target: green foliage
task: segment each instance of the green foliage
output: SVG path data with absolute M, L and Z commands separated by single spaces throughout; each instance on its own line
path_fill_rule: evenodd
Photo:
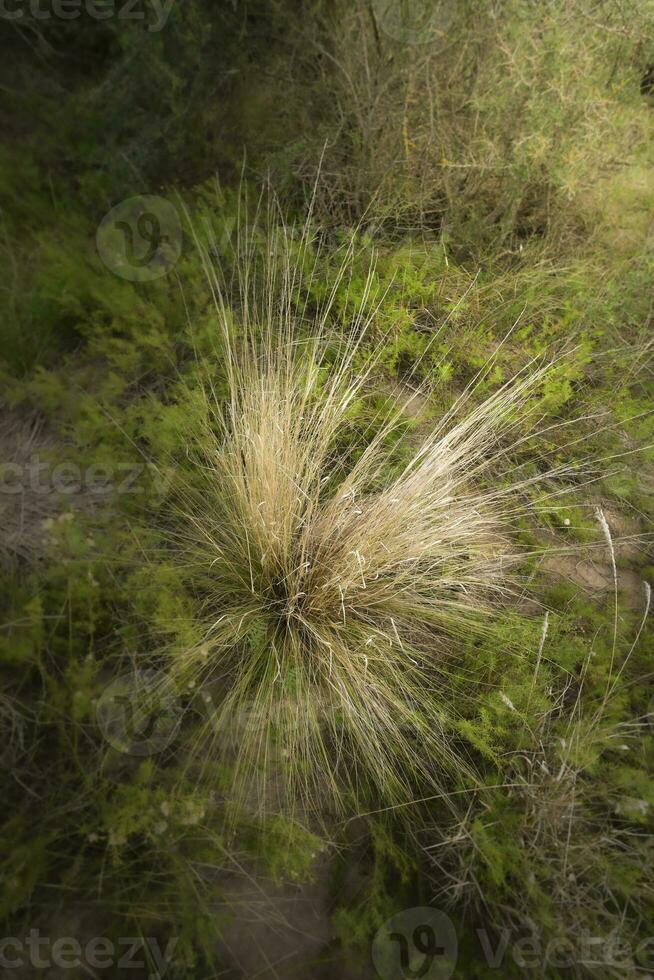
M 346 948 L 363 949 L 380 926 L 398 910 L 404 898 L 409 905 L 414 898 L 417 866 L 409 851 L 395 840 L 392 828 L 380 819 L 372 819 L 368 825 L 368 842 L 369 854 L 366 861 L 369 876 L 363 894 L 354 894 L 348 903 L 340 902 L 333 916 L 334 927 L 341 942 Z

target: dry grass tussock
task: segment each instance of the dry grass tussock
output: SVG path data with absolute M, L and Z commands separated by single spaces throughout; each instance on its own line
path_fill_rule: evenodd
M 206 423 L 189 452 L 198 464 L 178 494 L 174 539 L 204 604 L 203 640 L 174 660 L 176 677 L 204 692 L 215 707 L 198 746 L 201 757 L 211 759 L 210 745 L 221 746 L 221 759 L 232 758 L 235 792 L 249 796 L 258 788 L 261 807 L 301 800 L 302 808 L 340 809 L 351 792 L 357 800 L 402 801 L 418 787 L 441 785 L 445 773 L 472 769 L 450 732 L 457 707 L 447 696 L 452 675 L 466 673 L 461 651 L 470 638 L 486 630 L 493 612 L 511 597 L 510 570 L 516 558 L 512 537 L 526 484 L 514 471 L 506 451 L 524 430 L 525 417 L 538 412 L 534 393 L 547 368 L 528 368 L 477 407 L 465 409 L 479 377 L 426 437 L 398 473 L 388 476 L 388 439 L 399 427 L 402 405 L 378 420 L 358 454 L 338 442 L 354 402 L 364 397 L 379 348 L 367 343 L 375 313 L 372 268 L 365 296 L 336 352 L 329 328 L 336 290 L 346 288 L 351 252 L 347 247 L 332 290 L 316 311 L 303 299 L 315 243 L 308 229 L 277 234 L 264 260 L 249 229 L 238 234 L 239 280 L 237 297 L 203 251 L 220 323 L 227 388 L 225 399 L 208 382 Z M 483 481 L 491 468 L 495 475 L 491 487 Z

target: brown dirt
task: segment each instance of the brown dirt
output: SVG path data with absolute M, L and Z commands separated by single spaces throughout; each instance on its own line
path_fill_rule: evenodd
M 591 547 L 581 545 L 573 551 L 565 543 L 565 552 L 556 551 L 563 546 L 560 537 L 552 541 L 552 553 L 545 555 L 541 562 L 541 569 L 558 579 L 574 584 L 589 596 L 602 597 L 614 591 L 613 568 L 608 546 L 598 524 L 598 541 Z M 620 599 L 632 608 L 642 607 L 644 596 L 644 584 L 638 568 L 649 562 L 648 555 L 651 548 L 651 534 L 645 533 L 639 521 L 618 511 L 615 505 L 599 502 L 609 527 L 616 559 L 618 588 Z
M 232 962 L 236 976 L 246 978 L 274 978 L 292 976 L 310 980 L 310 969 L 306 966 L 333 938 L 330 916 L 331 908 L 331 872 L 329 855 L 321 855 L 316 862 L 312 879 L 309 883 L 277 883 L 269 879 L 247 875 L 245 870 L 221 882 L 225 900 L 234 909 L 233 918 L 223 929 L 224 956 Z

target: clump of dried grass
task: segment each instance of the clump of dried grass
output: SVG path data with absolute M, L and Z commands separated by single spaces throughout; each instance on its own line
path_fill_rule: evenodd
M 402 418 L 401 404 L 380 419 L 355 456 L 338 442 L 354 402 L 363 397 L 380 349 L 365 346 L 375 310 L 372 269 L 363 298 L 335 355 L 328 327 L 334 296 L 347 277 L 351 255 L 348 249 L 332 290 L 317 310 L 303 306 L 301 282 L 316 247 L 307 226 L 299 239 L 290 231 L 269 237 L 270 249 L 263 264 L 251 244 L 257 236 L 244 231 L 238 240 L 240 283 L 236 299 L 204 253 L 220 323 L 227 395 L 224 400 L 208 385 L 206 423 L 195 440 L 193 476 L 179 492 L 176 540 L 203 604 L 202 640 L 175 660 L 177 676 L 212 698 L 209 735 L 197 743 L 206 756 L 212 741 L 233 764 L 235 789 L 247 795 L 258 787 L 272 805 L 300 799 L 305 807 L 338 808 L 349 794 L 392 802 L 405 799 L 417 785 L 435 786 L 446 772 L 472 771 L 452 734 L 450 721 L 458 711 L 447 695 L 451 673 L 462 674 L 461 650 L 471 638 L 484 632 L 493 613 L 510 595 L 509 569 L 516 558 L 512 538 L 524 483 L 511 471 L 505 449 L 532 409 L 530 401 L 545 369 L 527 369 L 473 409 L 465 394 L 415 449 L 399 473 L 389 477 L 388 442 Z M 503 474 L 489 488 L 483 480 L 491 467 Z

